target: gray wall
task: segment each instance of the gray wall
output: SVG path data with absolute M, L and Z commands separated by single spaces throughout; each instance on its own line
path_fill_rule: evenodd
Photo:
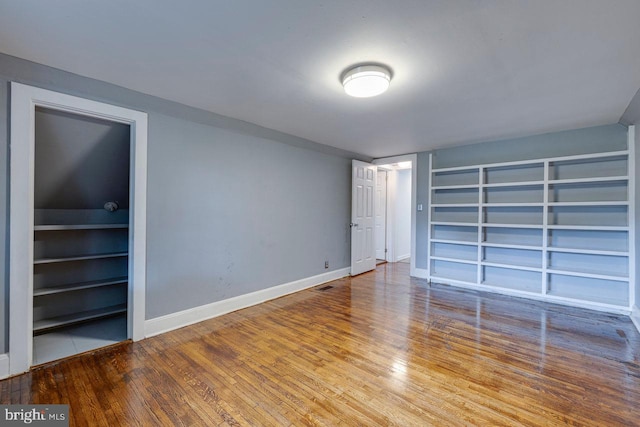
M 346 267 L 350 264 L 349 237 L 351 163 L 349 159 L 333 156 L 167 116 L 155 115 L 150 119 L 149 181 L 148 200 L 148 264 L 147 319 L 325 272 L 324 261 L 328 259 L 331 269 Z
M 423 211 L 416 211 L 416 257 L 415 264 L 416 268 L 424 269 L 428 269 L 428 249 L 427 238 L 428 234 L 429 194 L 428 190 L 430 177 L 429 152 L 421 152 L 417 154 L 416 187 L 416 205 L 423 204 Z
M 411 255 L 411 208 L 412 210 L 411 197 L 412 193 L 411 184 L 412 173 L 411 169 L 397 170 L 395 225 L 396 224 L 395 234 L 397 238 L 395 250 L 395 256 L 397 260 L 400 257 Z
M 441 168 L 523 160 L 592 153 L 607 151 L 624 150 L 627 146 L 627 127 L 620 124 L 611 124 L 602 126 L 545 134 L 522 138 L 486 142 L 470 145 L 437 150 L 433 152 L 434 158 L 434 167 Z M 423 203 L 424 207 L 423 213 L 418 212 L 416 227 L 417 231 L 416 242 L 416 268 L 428 268 L 427 262 L 428 252 L 428 221 L 427 214 L 429 167 L 428 152 L 418 153 L 418 174 L 417 203 Z
M 0 304 L 0 353 L 7 350 L 8 256 L 8 166 L 9 80 L 147 112 L 149 116 L 148 174 L 147 319 L 326 272 L 324 262 L 329 260 L 329 271 L 349 266 L 350 253 L 348 224 L 350 219 L 350 158 L 358 158 L 367 161 L 371 159 L 240 121 L 221 116 L 5 55 L 0 55 L 0 151 L 4 160 L 0 165 L 0 198 L 7 201 L 0 211 L 0 256 L 6 261 L 0 264 L 0 294 L 4 297 Z
M 117 201 L 121 208 L 128 208 L 129 202 L 130 131 L 128 125 L 106 121 L 48 109 L 37 108 L 35 118 L 35 133 L 36 137 L 35 162 L 34 205 L 36 209 L 102 209 L 106 201 Z
M 608 125 L 551 133 L 516 139 L 486 142 L 435 151 L 434 162 L 434 167 L 441 168 L 479 164 L 514 161 L 579 154 L 597 153 L 605 149 L 609 151 L 626 149 L 627 128 L 623 125 L 613 124 Z

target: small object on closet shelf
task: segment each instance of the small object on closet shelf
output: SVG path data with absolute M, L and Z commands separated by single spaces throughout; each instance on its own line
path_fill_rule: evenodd
M 119 206 L 118 202 L 114 201 L 109 201 L 104 204 L 104 209 L 110 212 L 114 212 L 118 210 L 119 208 Z

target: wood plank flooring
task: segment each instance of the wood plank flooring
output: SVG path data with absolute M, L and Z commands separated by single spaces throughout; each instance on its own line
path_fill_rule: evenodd
M 135 343 L 129 343 L 60 362 L 0 382 L 0 403 L 70 403 L 71 425 L 300 426 L 371 426 L 556 425 L 623 426 L 640 425 L 640 336 L 626 317 L 464 290 L 408 278 L 408 263 L 380 265 L 375 272 L 331 282 L 331 288 L 320 292 L 322 286 Z

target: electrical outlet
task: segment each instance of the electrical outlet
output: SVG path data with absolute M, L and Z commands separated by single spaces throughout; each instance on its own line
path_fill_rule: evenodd
M 325 269 L 328 269 L 329 267 L 329 261 L 325 261 Z

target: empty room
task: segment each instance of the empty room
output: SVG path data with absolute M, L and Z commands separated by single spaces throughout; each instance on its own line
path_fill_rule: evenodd
M 0 351 L 0 425 L 369 426 L 531 426 L 546 425 L 625 426 L 640 425 L 640 226 L 640 42 L 640 4 L 637 0 L 441 1 L 151 1 L 0 0 Z

